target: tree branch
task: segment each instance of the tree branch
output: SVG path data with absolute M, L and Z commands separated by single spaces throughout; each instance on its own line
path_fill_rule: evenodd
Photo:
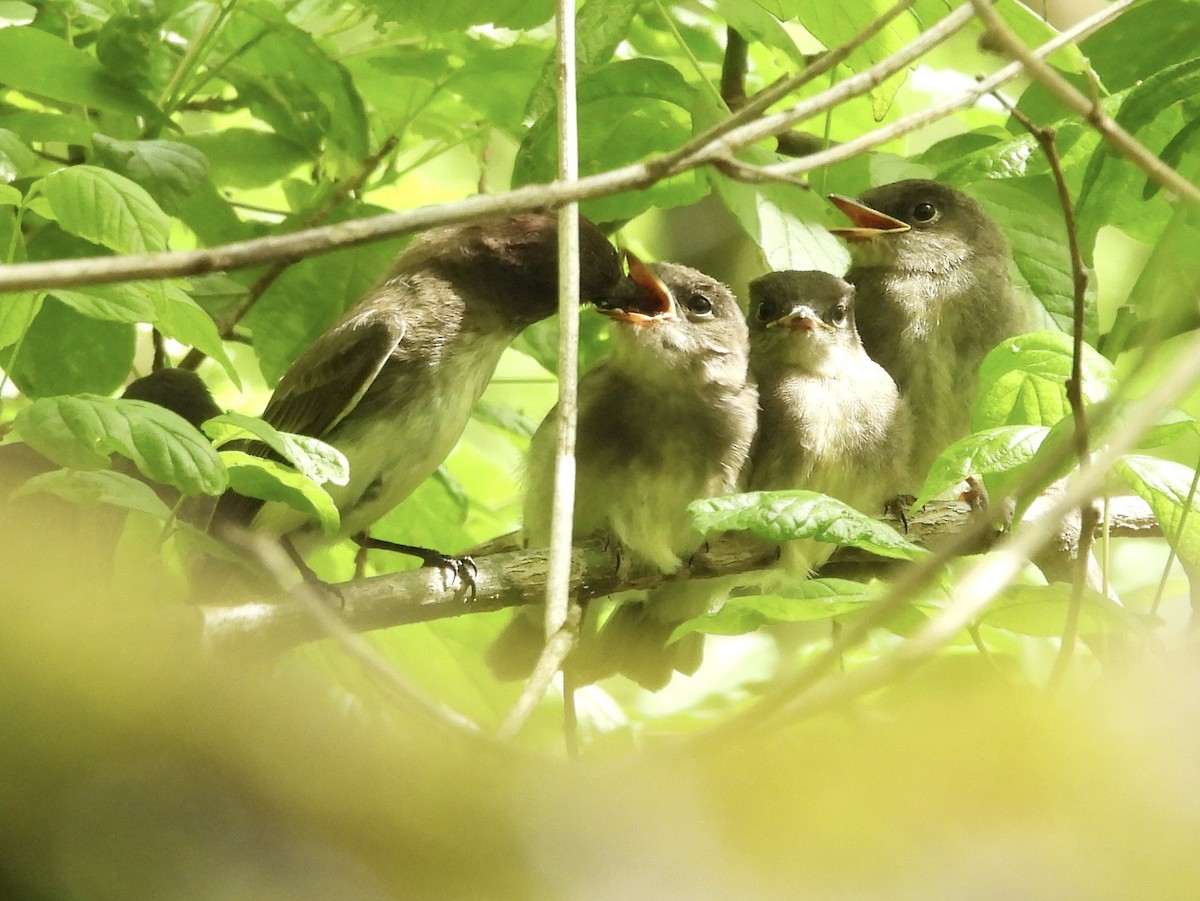
M 467 589 L 446 570 L 431 568 L 354 580 L 338 586 L 344 603 L 338 617 L 349 630 L 359 632 L 538 603 L 543 599 L 549 558 L 546 548 L 526 551 L 509 551 L 476 557 L 475 599 L 467 601 Z M 716 538 L 681 572 L 666 578 L 654 567 L 633 565 L 626 559 L 622 570 L 617 550 L 595 540 L 577 544 L 570 559 L 570 590 L 580 602 L 626 590 L 647 589 L 681 579 L 713 578 L 766 569 L 776 561 L 775 547 L 740 533 Z M 286 598 L 277 602 L 262 601 L 231 606 L 206 605 L 200 607 L 206 641 L 214 648 L 235 651 L 248 648 L 276 651 L 326 637 L 326 632 L 302 603 Z M 906 538 L 923 547 L 939 547 L 963 531 L 968 522 L 969 508 L 960 502 L 932 502 L 909 520 Z M 1114 537 L 1161 537 L 1161 531 L 1147 505 L 1135 498 L 1118 498 L 1113 500 L 1111 533 Z M 899 565 L 852 548 L 842 548 L 822 570 L 823 574 L 844 577 L 862 576 Z M 957 550 L 961 554 L 980 554 L 993 544 L 995 532 L 983 534 Z M 897 528 L 896 519 L 884 519 Z
M 1193 206 L 1200 205 L 1200 190 L 1138 141 L 1113 120 L 1096 101 L 1087 97 L 1076 89 L 1019 39 L 995 11 L 990 0 L 971 0 L 971 4 L 997 46 L 1019 63 L 1030 76 L 1040 83 L 1066 107 L 1087 120 L 1115 150 L 1140 169 L 1152 180 Z

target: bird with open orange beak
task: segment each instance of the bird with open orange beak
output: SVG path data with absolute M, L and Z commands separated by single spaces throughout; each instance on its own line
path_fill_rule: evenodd
M 970 414 L 978 382 L 978 369 L 985 355 L 998 343 L 1025 330 L 1030 315 L 1026 303 L 1013 289 L 1009 275 L 1010 249 L 999 228 L 975 200 L 956 189 L 937 181 L 912 179 L 875 188 L 854 199 L 834 194 L 830 199 L 848 218 L 852 225 L 829 230 L 849 243 L 852 265 L 844 278 L 856 288 L 857 327 L 865 350 L 892 376 L 912 412 L 914 442 L 908 481 L 909 491 L 919 487 L 936 455 L 970 430 Z
M 580 537 L 599 534 L 619 543 L 624 555 L 670 574 L 700 548 L 702 538 L 694 529 L 686 507 L 694 500 L 735 492 L 740 471 L 748 453 L 757 421 L 757 393 L 748 372 L 748 328 L 743 314 L 728 287 L 694 269 L 673 263 L 645 263 L 627 253 L 629 275 L 595 309 L 613 320 L 611 352 L 580 379 L 574 531 Z M 579 657 L 590 662 L 582 679 L 589 681 L 617 670 L 654 689 L 666 683 L 674 670 L 691 671 L 699 662 L 699 641 L 664 645 L 676 623 L 698 613 L 719 596 L 681 584 L 651 593 L 644 603 L 623 604 L 604 625 L 605 635 L 590 650 L 581 643 Z M 530 547 L 544 546 L 549 539 L 557 412 L 551 411 L 531 440 L 523 524 Z

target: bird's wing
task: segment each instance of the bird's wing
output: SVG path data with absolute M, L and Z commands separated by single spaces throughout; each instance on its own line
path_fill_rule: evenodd
M 320 438 L 328 434 L 359 402 L 407 333 L 407 323 L 400 311 L 368 305 L 361 312 L 350 316 L 322 335 L 301 354 L 280 382 L 261 417 L 277 429 Z

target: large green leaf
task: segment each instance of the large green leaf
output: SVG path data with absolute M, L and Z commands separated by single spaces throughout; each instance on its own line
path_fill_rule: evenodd
M 97 320 L 83 315 L 51 297 L 47 297 L 41 304 L 21 344 L 18 359 L 12 364 L 11 351 L 4 354 L 3 362 L 17 387 L 27 396 L 38 397 L 85 392 L 110 394 L 122 385 L 132 367 L 136 340 L 135 326 L 130 323 Z
M 848 267 L 848 253 L 840 242 L 829 233 L 822 220 L 828 216 L 828 204 L 813 193 L 777 183 L 749 184 L 713 173 L 711 180 L 725 205 L 735 216 L 754 242 L 760 247 L 770 270 L 811 269 L 840 273 Z M 753 158 L 758 155 L 767 156 L 765 151 L 743 155 L 749 162 L 764 162 Z
M 209 167 L 207 158 L 198 149 L 177 141 L 157 140 L 123 141 L 98 133 L 92 138 L 97 160 L 140 185 L 168 212 L 177 213 L 184 205 L 188 197 L 208 179 Z
M 1071 601 L 1072 587 L 1063 583 L 1042 586 L 1024 585 L 1010 587 L 989 606 L 982 620 L 985 625 L 1024 635 L 1043 637 L 1056 637 L 1063 634 Z M 1122 624 L 1134 626 L 1136 622 L 1129 613 L 1099 592 L 1085 590 L 1077 626 L 1079 634 L 1092 635 L 1105 633 Z
M 46 177 L 39 183 L 61 228 L 68 232 L 121 253 L 135 253 L 166 250 L 170 219 L 144 189 L 131 180 L 108 170 L 93 166 L 82 165 L 59 169 Z
M 161 115 L 149 100 L 111 76 L 93 57 L 62 39 L 36 27 L 20 27 L 0 28 L 0 83 L 11 89 L 69 104 L 160 119 Z
M 935 459 L 918 497 L 912 505 L 912 509 L 918 509 L 931 499 L 970 476 L 1008 472 L 1023 465 L 1032 459 L 1049 431 L 1048 427 L 1020 425 L 995 428 L 973 433 L 953 443 Z
M 107 466 L 113 452 L 128 457 L 147 478 L 176 488 L 184 494 L 219 495 L 227 486 L 226 474 L 216 452 L 198 431 L 178 415 L 152 403 L 87 395 L 41 398 L 19 413 L 13 427 L 24 442 L 61 465 L 81 469 L 98 469 Z
M 148 484 L 124 473 L 109 470 L 87 471 L 64 469 L 40 474 L 26 481 L 13 492 L 12 499 L 40 493 L 53 495 L 78 504 L 89 506 L 100 504 L 146 513 L 158 519 L 165 520 L 171 517 L 172 511 Z
M 227 38 L 239 48 L 238 65 L 224 74 L 236 87 L 240 98 L 260 118 L 270 124 L 279 135 L 307 149 L 312 155 L 331 150 L 329 158 L 337 175 L 348 175 L 356 170 L 368 153 L 368 126 L 362 102 L 346 69 L 329 55 L 311 35 L 291 24 L 278 10 L 265 3 L 252 2 L 238 5 L 227 29 Z
M 276 461 L 253 456 L 240 451 L 221 451 L 220 456 L 228 472 L 230 489 L 243 496 L 282 503 L 314 516 L 327 536 L 335 534 L 340 522 L 339 512 L 328 493 L 313 481 L 290 467 Z
M 594 174 L 631 164 L 677 147 L 692 136 L 693 91 L 676 69 L 658 60 L 636 59 L 610 62 L 580 81 L 578 93 L 579 145 L 579 174 Z M 659 182 L 650 188 L 588 201 L 580 206 L 585 215 L 597 222 L 631 218 L 652 206 L 665 208 L 699 200 L 707 188 L 699 173 L 689 172 Z M 549 112 L 530 129 L 518 153 L 513 174 L 513 185 L 554 181 L 557 173 L 557 117 Z
M 1001 227 L 1009 241 L 1018 271 L 1028 286 L 1060 328 L 1068 332 L 1072 330 L 1074 298 L 1073 273 L 1066 238 L 1066 226 L 1053 183 L 1048 175 L 1024 178 L 990 179 L 973 184 L 969 190 L 985 207 Z M 1091 278 L 1085 298 L 1084 319 L 1086 340 L 1095 343 L 1097 331 L 1095 278 Z
M 976 431 L 1008 425 L 1033 425 L 1052 426 L 1069 414 L 1065 385 L 1071 373 L 1073 350 L 1070 336 L 1060 332 L 1041 331 L 1009 339 L 990 352 L 981 364 L 979 389 L 972 412 L 972 429 Z M 1082 373 L 1082 392 L 1085 403 L 1096 403 L 1105 398 L 1116 384 L 1112 364 L 1087 344 L 1083 348 Z
M 838 545 L 859 547 L 877 555 L 901 559 L 915 559 L 925 551 L 906 540 L 894 529 L 833 498 L 812 491 L 779 491 L 775 492 L 753 492 L 700 500 L 688 505 L 697 529 L 703 533 L 747 530 L 764 539 L 779 542 L 800 538 L 810 538 Z
M 840 579 L 825 578 L 804 580 L 770 595 L 743 596 L 729 600 L 718 611 L 688 620 L 677 627 L 671 637 L 672 642 L 692 632 L 722 635 L 736 635 L 751 632 L 765 625 L 790 622 L 803 622 L 827 619 L 859 609 L 873 602 L 879 595 L 878 585 Z
M 1197 474 L 1192 468 L 1170 461 L 1143 455 L 1128 455 L 1118 462 L 1117 471 L 1130 487 L 1149 504 L 1164 534 L 1183 563 L 1191 568 L 1200 564 L 1200 494 L 1193 494 L 1192 486 Z
M 278 431 L 261 419 L 236 412 L 229 412 L 207 420 L 203 425 L 203 430 L 219 448 L 233 440 L 250 439 L 264 443 L 306 477 L 319 484 L 330 482 L 337 485 L 345 485 L 349 478 L 349 465 L 344 455 L 334 447 L 309 436 Z

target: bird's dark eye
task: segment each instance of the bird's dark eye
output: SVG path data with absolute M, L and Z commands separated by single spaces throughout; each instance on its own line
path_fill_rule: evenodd
M 771 320 L 772 316 L 765 303 L 763 303 L 758 305 L 756 312 L 757 320 L 764 323 Z
M 934 205 L 928 202 L 921 202 L 914 207 L 912 213 L 914 219 L 918 222 L 929 222 L 937 215 L 937 211 Z
M 713 305 L 710 299 L 701 294 L 693 294 L 687 298 L 685 306 L 689 312 L 699 315 L 711 314 L 713 310 Z
M 846 305 L 843 303 L 838 303 L 833 310 L 831 317 L 832 322 L 836 325 L 840 325 L 845 322 L 847 313 Z

